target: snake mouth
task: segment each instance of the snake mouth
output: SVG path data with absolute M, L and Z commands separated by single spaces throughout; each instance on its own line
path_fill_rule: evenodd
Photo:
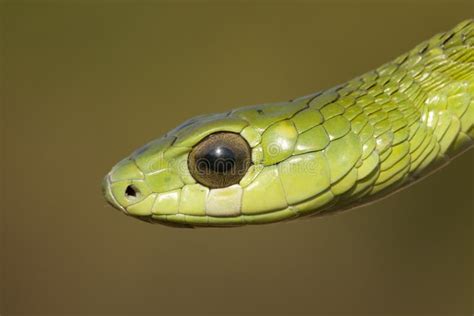
M 286 221 L 298 217 L 303 216 L 303 214 L 297 212 L 295 208 L 289 205 L 288 207 L 270 212 L 258 214 L 242 214 L 235 216 L 227 216 L 223 217 L 204 215 L 206 216 L 178 214 L 158 215 L 154 214 L 147 218 L 148 221 L 174 227 L 196 228 L 201 227 L 209 228 L 232 227 L 236 227 L 259 224 L 270 224 L 276 222 Z

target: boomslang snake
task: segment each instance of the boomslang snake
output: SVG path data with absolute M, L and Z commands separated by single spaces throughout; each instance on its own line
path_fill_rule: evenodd
M 236 226 L 248 224 L 263 224 L 295 218 L 326 214 L 359 206 L 378 199 L 405 187 L 444 165 L 454 157 L 472 146 L 474 135 L 474 19 L 461 22 L 453 30 L 437 35 L 387 64 L 336 87 L 290 101 L 239 108 L 226 113 L 200 116 L 189 120 L 163 136 L 139 149 L 113 167 L 104 179 L 103 190 L 108 202 L 128 215 L 147 221 L 182 227 L 211 226 Z

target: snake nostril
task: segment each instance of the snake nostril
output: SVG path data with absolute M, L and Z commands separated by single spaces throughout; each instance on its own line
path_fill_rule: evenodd
M 140 195 L 140 191 L 133 185 L 129 185 L 126 187 L 125 194 L 126 198 L 130 199 L 128 200 L 133 200 L 139 197 Z

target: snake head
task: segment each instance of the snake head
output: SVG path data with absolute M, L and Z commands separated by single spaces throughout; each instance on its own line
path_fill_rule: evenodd
M 342 125 L 341 132 L 333 137 L 325 131 L 322 115 L 316 109 L 309 107 L 307 98 L 288 102 L 262 105 L 237 109 L 229 113 L 197 117 L 188 121 L 156 140 L 139 149 L 113 167 L 104 180 L 104 190 L 106 198 L 113 206 L 132 216 L 148 221 L 181 226 L 236 226 L 246 224 L 269 223 L 311 213 L 329 204 L 334 200 L 331 184 L 341 179 L 352 169 L 359 157 L 360 144 L 357 137 L 346 128 L 347 121 L 340 116 L 335 122 L 328 120 L 328 129 L 335 124 Z M 339 193 L 350 187 L 343 182 L 344 190 L 334 186 Z M 323 95 L 324 100 L 330 99 Z

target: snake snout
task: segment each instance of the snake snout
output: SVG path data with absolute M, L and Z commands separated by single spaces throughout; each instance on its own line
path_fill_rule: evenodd
M 109 204 L 115 208 L 117 209 L 124 210 L 114 197 L 111 190 L 111 186 L 109 178 L 109 175 L 105 176 L 102 183 L 102 191 L 105 198 L 108 204 Z
M 103 193 L 108 203 L 112 205 L 115 208 L 129 215 L 138 216 L 147 216 L 151 215 L 151 210 L 156 196 L 150 189 L 145 179 L 145 177 L 138 168 L 134 161 L 130 159 L 125 159 L 114 166 L 110 172 L 104 178 L 102 187 Z

